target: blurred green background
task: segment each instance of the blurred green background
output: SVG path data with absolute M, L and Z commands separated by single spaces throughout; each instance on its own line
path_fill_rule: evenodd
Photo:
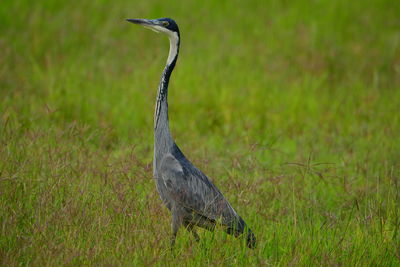
M 400 124 L 400 4 L 391 0 L 346 1 L 342 0 L 251 1 L 66 1 L 44 0 L 40 1 L 5 0 L 0 5 L 0 257 L 2 265 L 162 265 L 166 264 L 203 265 L 398 265 L 400 257 L 399 210 Z M 125 22 L 125 18 L 154 18 L 171 17 L 179 24 L 181 35 L 180 57 L 170 82 L 169 99 L 171 130 L 182 151 L 210 177 L 254 230 L 259 241 L 257 250 L 248 251 L 241 242 L 222 233 L 201 232 L 202 241 L 197 245 L 183 229 L 179 234 L 176 252 L 173 256 L 168 250 L 169 214 L 159 199 L 152 178 L 153 111 L 157 86 L 169 50 L 166 37 Z

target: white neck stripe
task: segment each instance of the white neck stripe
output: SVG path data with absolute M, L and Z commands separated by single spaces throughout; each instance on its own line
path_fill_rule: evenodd
M 168 34 L 168 35 L 170 42 L 170 48 L 168 57 L 167 62 L 168 66 L 169 65 L 172 63 L 176 56 L 178 52 L 178 46 L 179 38 L 176 32 L 171 33 L 173 34 Z
M 149 27 L 153 30 L 157 32 L 165 33 L 168 37 L 170 42 L 170 46 L 169 55 L 167 61 L 167 65 L 169 65 L 172 63 L 176 56 L 178 52 L 178 47 L 179 37 L 177 33 L 169 30 L 163 27 L 157 25 L 155 26 Z

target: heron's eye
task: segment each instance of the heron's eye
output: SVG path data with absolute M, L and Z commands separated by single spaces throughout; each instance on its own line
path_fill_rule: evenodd
M 164 27 L 165 25 L 165 27 L 169 25 L 169 22 L 168 21 L 163 21 L 162 23 Z

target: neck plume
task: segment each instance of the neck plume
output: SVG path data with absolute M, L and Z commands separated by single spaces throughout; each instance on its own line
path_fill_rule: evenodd
M 175 66 L 177 60 L 179 49 L 179 35 L 175 33 L 168 34 L 170 43 L 170 48 L 168 57 L 166 65 L 162 74 L 158 90 L 156 101 L 155 111 L 154 118 L 155 140 L 155 151 L 161 152 L 162 151 L 167 151 L 173 144 L 173 140 L 170 133 L 168 117 L 168 88 L 170 77 Z
M 170 48 L 168 57 L 167 62 L 165 67 L 159 84 L 157 96 L 156 101 L 156 107 L 154 117 L 154 126 L 156 130 L 158 128 L 158 124 L 163 122 L 163 126 L 168 128 L 169 132 L 168 113 L 168 100 L 167 102 L 169 80 L 176 63 L 178 55 L 179 49 L 179 35 L 176 33 L 169 34 Z M 160 119 L 164 119 L 166 121 L 160 121 Z

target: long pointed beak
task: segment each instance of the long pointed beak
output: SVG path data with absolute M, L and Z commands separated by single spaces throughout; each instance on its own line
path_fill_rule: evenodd
M 141 19 L 125 19 L 129 22 L 140 25 L 147 26 L 155 26 L 159 25 L 159 22 L 155 20 Z
M 157 20 L 139 19 L 125 19 L 129 22 L 139 25 L 143 26 L 146 28 L 151 29 L 151 30 L 156 32 L 157 33 L 161 32 L 160 31 L 157 26 L 161 26 L 162 27 L 160 22 Z

